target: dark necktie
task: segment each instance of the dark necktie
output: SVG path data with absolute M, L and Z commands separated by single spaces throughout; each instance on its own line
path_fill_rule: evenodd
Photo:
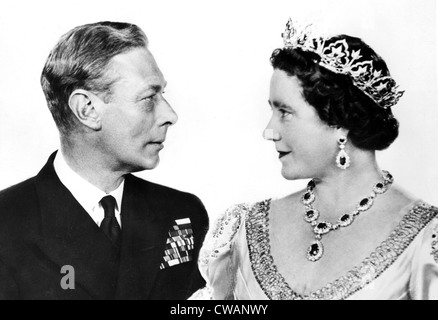
M 115 209 L 116 201 L 113 196 L 104 196 L 100 202 L 105 212 L 105 216 L 101 223 L 100 227 L 102 230 L 108 237 L 117 248 L 121 247 L 120 246 L 121 236 L 121 230 L 117 220 L 115 216 Z

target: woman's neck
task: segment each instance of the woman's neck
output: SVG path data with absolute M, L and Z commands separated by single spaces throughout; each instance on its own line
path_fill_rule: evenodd
M 315 178 L 316 185 L 314 192 L 316 199 L 314 205 L 316 208 L 321 210 L 321 214 L 324 218 L 331 219 L 337 219 L 341 213 L 348 213 L 354 210 L 356 206 L 362 199 L 371 195 L 373 186 L 379 181 L 383 180 L 381 171 L 377 164 L 374 153 L 369 153 L 361 158 L 355 157 L 355 160 L 350 167 L 344 170 L 340 169 L 333 171 L 322 177 Z

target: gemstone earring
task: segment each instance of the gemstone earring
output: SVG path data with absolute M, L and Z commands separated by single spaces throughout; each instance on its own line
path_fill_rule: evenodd
M 347 142 L 347 138 L 344 136 L 343 136 L 338 139 L 339 148 L 340 150 L 338 154 L 337 153 L 336 162 L 337 166 L 342 169 L 347 169 L 350 165 L 350 158 L 344 149 Z

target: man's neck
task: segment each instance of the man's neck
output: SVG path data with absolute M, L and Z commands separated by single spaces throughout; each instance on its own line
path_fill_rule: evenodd
M 77 174 L 104 192 L 109 193 L 114 190 L 120 185 L 124 178 L 125 172 L 115 172 L 108 168 L 99 156 L 99 154 L 96 149 L 79 147 L 74 144 L 61 140 L 61 153 L 68 166 Z

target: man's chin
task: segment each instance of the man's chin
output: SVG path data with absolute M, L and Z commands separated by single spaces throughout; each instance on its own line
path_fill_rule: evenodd
M 156 159 L 152 160 L 150 160 L 146 161 L 142 169 L 143 170 L 150 170 L 154 169 L 158 166 L 160 162 L 160 159 L 157 155 Z
M 150 170 L 155 169 L 158 165 L 160 161 L 159 157 L 157 155 L 156 159 L 148 159 L 137 163 L 130 166 L 129 171 L 130 172 L 138 172 L 146 170 Z

